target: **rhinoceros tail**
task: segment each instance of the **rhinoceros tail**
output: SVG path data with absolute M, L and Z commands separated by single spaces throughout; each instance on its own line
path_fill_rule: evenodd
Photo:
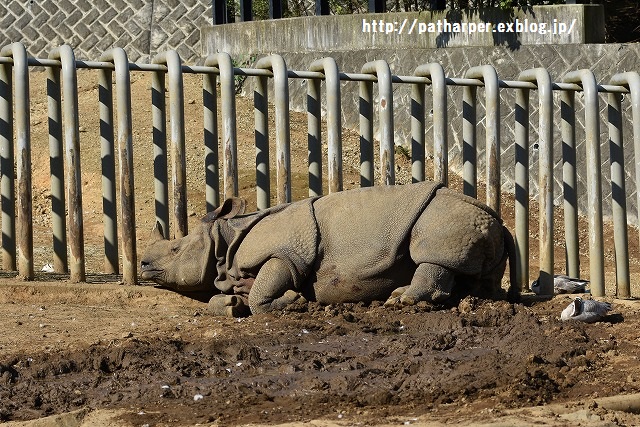
M 521 289 L 517 286 L 516 271 L 516 246 L 512 235 L 506 226 L 503 225 L 505 248 L 507 251 L 509 267 L 509 278 L 510 284 L 507 297 L 510 302 L 519 302 Z

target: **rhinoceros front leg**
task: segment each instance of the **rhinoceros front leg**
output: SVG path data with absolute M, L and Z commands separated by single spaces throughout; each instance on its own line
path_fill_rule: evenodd
M 216 316 L 239 317 L 245 317 L 251 314 L 245 299 L 237 295 L 216 294 L 210 300 L 207 309 L 211 314 Z
M 454 274 L 448 269 L 435 264 L 423 263 L 417 267 L 410 285 L 398 288 L 392 292 L 391 296 L 385 303 L 386 306 L 402 305 L 413 305 L 420 301 L 425 301 L 435 303 L 442 302 L 451 296 L 455 280 Z
M 249 295 L 249 306 L 253 314 L 268 312 L 274 310 L 280 310 L 284 308 L 288 305 L 303 297 L 298 293 L 293 290 L 294 284 L 289 268 L 282 260 L 276 258 L 272 258 L 261 267 L 255 279 Z

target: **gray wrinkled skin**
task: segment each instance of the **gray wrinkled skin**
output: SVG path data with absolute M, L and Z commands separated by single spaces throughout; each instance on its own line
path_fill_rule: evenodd
M 203 219 L 200 229 L 181 239 L 165 240 L 157 226 L 141 262 L 141 277 L 179 291 L 210 291 L 215 294 L 209 302 L 209 310 L 216 315 L 238 316 L 280 309 L 298 300 L 310 300 L 325 303 L 386 301 L 386 305 L 411 305 L 419 302 L 440 303 L 469 294 L 487 297 L 501 297 L 501 283 L 507 260 L 513 263 L 513 242 L 511 235 L 494 212 L 476 200 L 431 182 L 398 186 L 380 186 L 344 191 L 325 196 L 278 206 L 244 216 L 244 202 L 233 198 Z M 512 285 L 510 294 L 517 297 Z

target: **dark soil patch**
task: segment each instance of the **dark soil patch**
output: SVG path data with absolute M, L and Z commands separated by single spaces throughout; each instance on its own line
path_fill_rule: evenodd
M 349 304 L 323 307 L 313 303 L 293 311 L 254 316 L 244 319 L 223 319 L 194 315 L 195 322 L 175 329 L 173 333 L 105 338 L 78 350 L 58 350 L 27 359 L 22 353 L 1 359 L 0 414 L 3 420 L 30 419 L 81 408 L 123 408 L 131 410 L 124 420 L 135 425 L 165 423 L 187 424 L 213 422 L 219 425 L 305 421 L 321 418 L 350 420 L 370 424 L 393 417 L 451 416 L 455 413 L 484 413 L 549 403 L 640 391 L 640 382 L 627 383 L 628 375 L 638 375 L 638 366 L 614 367 L 619 357 L 637 351 L 638 344 L 616 338 L 620 330 L 638 324 L 637 312 L 614 316 L 599 324 L 563 323 L 556 318 L 568 299 L 537 303 L 535 307 L 467 298 L 457 307 L 445 310 L 415 307 L 393 310 L 377 305 Z

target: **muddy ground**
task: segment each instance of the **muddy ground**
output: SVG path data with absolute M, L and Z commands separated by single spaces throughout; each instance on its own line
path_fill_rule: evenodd
M 597 324 L 565 323 L 557 318 L 572 298 L 566 295 L 543 301 L 526 294 L 520 304 L 468 298 L 450 306 L 422 306 L 399 309 L 382 308 L 381 304 L 325 306 L 300 304 L 285 311 L 239 319 L 210 317 L 199 299 L 148 286 L 119 286 L 117 276 L 100 275 L 102 256 L 99 140 L 97 136 L 97 76 L 87 72 L 79 75 L 83 177 L 84 217 L 89 284 L 71 284 L 64 275 L 39 273 L 34 283 L 16 281 L 12 272 L 1 273 L 0 284 L 0 420 L 21 425 L 184 425 L 309 424 L 318 426 L 478 424 L 527 425 L 640 425 L 640 389 L 640 303 L 604 297 L 615 306 L 610 315 Z M 48 179 L 46 100 L 41 94 L 45 76 L 36 72 L 32 77 L 32 111 L 36 269 L 51 261 Z M 133 75 L 137 231 L 139 252 L 153 220 L 151 183 L 149 80 L 146 75 Z M 190 226 L 202 215 L 201 132 L 200 80 L 186 78 Z M 292 114 L 293 173 L 295 199 L 305 197 L 306 116 Z M 241 195 L 251 198 L 253 149 L 248 143 L 240 147 Z M 252 105 L 245 100 L 238 100 L 239 140 L 251 141 L 253 129 Z M 607 294 L 615 295 L 611 226 L 606 227 Z M 638 295 L 637 229 L 631 236 L 633 295 Z M 345 159 L 357 159 L 357 134 L 346 132 Z M 400 151 L 397 157 L 399 181 L 408 180 L 409 162 Z M 346 162 L 346 187 L 357 186 L 357 166 Z M 536 216 L 532 216 L 532 268 L 536 265 Z M 505 195 L 504 214 L 510 226 L 514 202 Z M 560 237 L 556 247 L 558 271 L 562 269 Z M 582 254 L 583 266 L 588 266 L 586 249 Z
M 616 301 L 614 312 L 604 321 L 593 325 L 561 322 L 557 314 L 569 303 L 570 297 L 519 304 L 465 299 L 456 307 L 418 307 L 392 311 L 378 304 L 326 306 L 312 304 L 281 312 L 238 319 L 208 317 L 200 303 L 163 290 L 103 284 L 99 286 L 41 283 L 33 285 L 3 283 L 1 287 L 0 316 L 5 320 L 0 335 L 1 358 L 0 415 L 5 420 L 25 420 L 82 409 L 98 410 L 109 425 L 226 425 L 299 423 L 314 420 L 342 425 L 461 423 L 486 423 L 498 420 L 524 425 L 542 417 L 534 411 L 513 409 L 567 402 L 542 418 L 547 424 L 638 425 L 640 416 L 598 403 L 600 398 L 640 392 L 640 340 L 637 333 L 640 323 L 637 303 Z M 628 408 L 640 410 L 639 396 Z

